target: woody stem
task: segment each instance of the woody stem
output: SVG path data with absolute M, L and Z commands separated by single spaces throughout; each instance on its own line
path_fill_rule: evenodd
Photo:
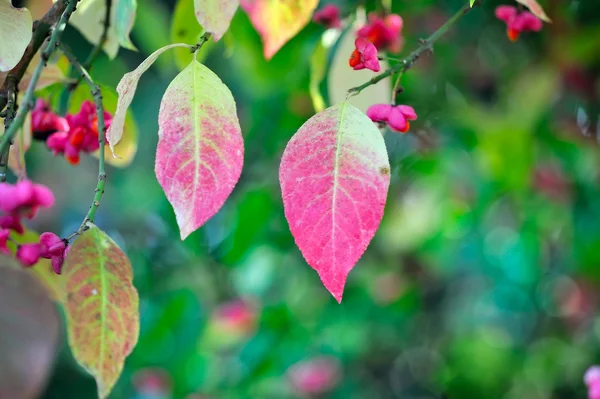
M 363 84 L 352 88 L 348 90 L 349 94 L 355 95 L 359 93 L 365 88 L 375 84 L 384 79 L 395 74 L 404 72 L 411 68 L 414 65 L 424 52 L 433 50 L 433 44 L 441 37 L 463 16 L 468 13 L 471 9 L 470 5 L 467 3 L 445 23 L 426 39 L 421 41 L 421 45 L 400 62 L 389 69 L 375 76 Z

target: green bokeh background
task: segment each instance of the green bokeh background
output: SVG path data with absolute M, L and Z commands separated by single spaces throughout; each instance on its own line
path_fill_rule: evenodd
M 542 3 L 554 21 L 537 34 L 525 34 L 515 43 L 508 42 L 504 24 L 493 17 L 498 1 L 487 1 L 464 18 L 403 78 L 401 102 L 414 106 L 419 116 L 408 135 L 384 132 L 392 167 L 392 180 L 382 226 L 350 276 L 341 306 L 331 297 L 295 246 L 284 217 L 277 174 L 283 148 L 299 126 L 314 114 L 309 89 L 311 56 L 324 30 L 312 22 L 269 62 L 264 61 L 260 40 L 243 11 L 238 11 L 226 36 L 216 45 L 207 46 L 205 62 L 229 86 L 237 102 L 246 149 L 243 176 L 221 211 L 184 242 L 180 241 L 173 212 L 153 174 L 158 110 L 162 93 L 190 54 L 168 52 L 142 79 L 133 104 L 133 114 L 140 128 L 138 154 L 128 169 L 109 168 L 106 192 L 96 223 L 120 245 L 131 259 L 140 296 L 141 331 L 138 345 L 129 358 L 111 398 L 303 398 L 290 382 L 288 368 L 297 363 L 325 356 L 339 360 L 339 380 L 321 398 L 484 399 L 570 399 L 587 397 L 581 377 L 588 366 L 600 361 L 600 320 L 597 307 L 600 278 L 600 124 L 600 8 L 595 0 L 549 0 Z M 78 168 L 52 156 L 38 143 L 28 154 L 31 178 L 49 185 L 57 194 L 56 212 L 41 217 L 36 228 L 69 235 L 86 213 L 95 186 L 96 159 L 86 157 Z M 92 71 L 97 80 L 114 88 L 123 74 L 138 65 L 150 52 L 170 42 L 174 2 L 140 0 L 132 39 L 140 52 L 121 50 L 116 61 L 101 57 Z M 464 0 L 392 1 L 392 9 L 404 17 L 405 54 L 463 5 Z M 43 398 L 95 398 L 95 382 L 73 361 L 63 333 L 62 348 Z M 215 310 L 231 300 L 246 300 L 257 311 L 249 329 L 235 334 L 215 329 Z M 91 48 L 76 31 L 68 28 L 65 39 L 83 58 Z M 201 30 L 186 12 L 189 31 L 172 30 L 192 43 Z M 334 1 L 347 12 L 356 9 L 356 1 Z M 334 48 L 328 57 L 346 59 L 350 54 L 336 54 Z

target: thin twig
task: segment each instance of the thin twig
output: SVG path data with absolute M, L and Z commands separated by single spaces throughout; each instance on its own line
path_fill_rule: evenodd
M 41 54 L 41 59 L 33 74 L 30 82 L 25 94 L 21 105 L 13 121 L 10 126 L 5 132 L 0 143 L 0 155 L 8 151 L 13 139 L 19 128 L 23 125 L 27 113 L 33 108 L 34 102 L 34 92 L 42 71 L 58 44 L 70 17 L 76 6 L 79 0 L 67 0 L 67 5 L 59 21 L 51 35 L 47 45 Z
M 92 79 L 88 72 L 79 62 L 69 49 L 65 45 L 61 44 L 60 49 L 74 68 L 80 75 L 82 79 L 89 87 L 95 104 L 98 128 L 99 156 L 98 178 L 94 196 L 92 203 L 88 212 L 81 224 L 78 230 L 65 240 L 67 241 L 89 229 L 89 224 L 94 222 L 96 213 L 100 205 L 100 201 L 104 192 L 106 179 L 105 166 L 105 150 L 104 145 L 105 129 L 104 110 L 102 100 L 102 94 L 100 88 Z
M 110 26 L 111 20 L 112 0 L 105 0 L 105 13 L 102 32 L 98 43 L 94 47 L 86 60 L 82 65 L 86 70 L 90 70 L 94 61 L 102 51 L 108 37 L 108 33 Z M 77 73 L 77 72 L 73 66 L 71 66 L 68 76 L 74 78 L 74 82 L 68 83 L 61 93 L 59 102 L 60 106 L 59 112 L 62 114 L 66 113 L 69 105 L 71 95 L 81 82 L 82 78 Z
M 428 51 L 432 51 L 434 43 L 441 37 L 464 15 L 468 13 L 471 9 L 468 3 L 467 3 L 442 26 L 430 36 L 426 39 L 421 41 L 421 45 L 406 57 L 401 62 L 380 74 L 375 76 L 365 83 L 359 86 L 349 89 L 348 94 L 355 95 L 361 92 L 365 88 L 375 84 L 384 79 L 397 73 L 402 73 L 411 68 L 424 52 Z
M 203 46 L 206 41 L 208 41 L 211 36 L 211 33 L 209 32 L 205 32 L 200 38 L 198 42 L 195 45 L 191 46 L 190 47 L 190 53 L 195 53 Z
M 17 96 L 18 90 L 16 82 L 14 79 L 10 79 L 10 83 L 8 86 L 8 100 L 6 108 L 5 117 L 4 123 L 5 131 L 9 128 L 13 121 L 15 117 L 17 108 Z M 9 159 L 10 151 L 0 152 L 0 182 L 5 182 L 7 178 L 7 171 Z

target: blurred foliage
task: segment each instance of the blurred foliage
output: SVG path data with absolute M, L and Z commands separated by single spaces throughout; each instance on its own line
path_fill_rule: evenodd
M 207 53 L 205 62 L 232 89 L 247 146 L 243 177 L 221 212 L 184 242 L 180 242 L 174 215 L 153 174 L 158 107 L 165 88 L 181 66 L 184 54 L 166 55 L 143 77 L 132 107 L 140 138 L 136 157 L 128 168 L 109 168 L 106 193 L 96 222 L 124 249 L 132 261 L 141 302 L 141 335 L 111 398 L 300 398 L 297 376 L 314 366 L 310 359 L 336 359 L 334 376 L 323 398 L 482 399 L 569 399 L 586 397 L 581 375 L 589 365 L 600 360 L 600 320 L 597 307 L 600 282 L 600 10 L 596 0 L 548 0 L 543 4 L 554 21 L 537 34 L 525 34 L 514 44 L 506 38 L 504 25 L 493 16 L 499 1 L 487 0 L 465 18 L 403 77 L 401 102 L 415 107 L 419 116 L 408 135 L 384 132 L 392 166 L 392 182 L 382 227 L 350 276 L 342 305 L 338 305 L 297 251 L 283 214 L 277 171 L 284 146 L 300 125 L 314 114 L 310 91 L 321 90 L 324 101 L 333 98 L 322 75 L 311 83 L 310 70 L 323 72 L 323 63 L 350 56 L 336 51 L 335 43 L 313 58 L 324 28 L 311 23 L 269 62 L 264 61 L 260 40 L 245 14 L 238 11 L 226 36 Z M 59 158 L 53 159 L 42 145 L 35 145 L 27 155 L 31 177 L 52 187 L 58 195 L 55 211 L 41 214 L 36 229 L 69 235 L 86 211 L 95 186 L 96 160 L 88 156 L 76 169 Z M 172 40 L 191 40 L 201 29 L 186 19 L 181 30 L 170 30 L 175 2 L 151 0 L 140 6 L 132 39 L 140 53 L 122 50 L 113 63 L 102 56 L 91 72 L 101 82 L 114 88 L 122 74 L 138 65 L 147 54 Z M 467 0 L 417 1 L 390 1 L 393 10 L 404 17 L 405 55 Z M 63 334 L 63 346 L 44 398 L 95 398 L 95 382 L 75 364 Z M 65 40 L 83 57 L 91 47 L 70 27 Z M 357 6 L 354 1 L 333 1 L 347 14 Z M 364 2 L 368 10 L 377 10 L 379 1 Z M 394 82 L 382 81 L 386 93 Z

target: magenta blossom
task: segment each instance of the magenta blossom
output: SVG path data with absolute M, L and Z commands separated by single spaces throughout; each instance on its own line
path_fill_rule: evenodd
M 41 247 L 40 256 L 46 259 L 51 259 L 52 268 L 56 274 L 61 274 L 62 266 L 65 258 L 66 246 L 65 242 L 61 238 L 54 234 L 49 232 L 46 232 L 40 235 L 40 243 Z
M 99 149 L 99 142 L 98 121 L 94 105 L 89 101 L 85 101 L 81 106 L 80 111 L 76 114 L 72 114 L 65 116 L 68 123 L 68 129 L 57 132 L 48 137 L 46 143 L 48 147 L 52 151 L 54 155 L 64 154 L 67 161 L 73 165 L 77 165 L 80 160 L 80 152 L 90 153 Z M 105 111 L 104 116 L 106 130 L 110 125 L 112 120 L 111 114 Z
M 2 253 L 10 255 L 10 251 L 7 246 L 8 239 L 10 234 L 10 230 L 6 229 L 0 229 L 0 253 Z
M 31 114 L 31 127 L 33 134 L 47 135 L 59 131 L 65 131 L 69 129 L 69 125 L 66 119 L 57 115 L 51 111 L 49 106 L 43 99 L 38 99 L 35 106 Z
M 368 40 L 375 45 L 378 50 L 387 50 L 395 53 L 400 52 L 403 46 L 403 40 L 401 33 L 403 26 L 403 20 L 398 14 L 390 14 L 382 18 L 375 13 L 370 13 L 368 19 L 369 22 L 357 31 L 357 36 Z
M 18 246 L 16 254 L 17 259 L 22 265 L 26 267 L 30 267 L 36 264 L 39 260 L 41 255 L 42 247 L 39 243 L 32 243 L 30 244 L 23 244 Z
M 521 32 L 534 31 L 540 31 L 543 26 L 543 22 L 537 17 L 528 11 L 519 12 L 518 8 L 511 6 L 504 5 L 496 7 L 495 14 L 497 18 L 506 23 L 507 27 L 507 36 L 513 42 L 517 40 Z
M 328 28 L 332 28 L 337 29 L 341 28 L 340 12 L 338 7 L 332 4 L 328 4 L 319 10 L 314 13 L 313 18 L 313 22 L 323 25 Z
M 288 369 L 287 374 L 290 381 L 295 390 L 300 393 L 310 395 L 320 395 L 330 390 L 336 386 L 339 381 L 341 372 L 341 367 L 339 362 L 336 358 L 323 356 L 299 362 L 293 365 Z
M 0 229 L 7 229 L 15 231 L 16 233 L 20 235 L 24 233 L 24 228 L 22 224 L 19 216 L 13 215 L 2 215 L 0 218 Z
M 369 118 L 375 122 L 383 122 L 388 124 L 393 130 L 405 133 L 410 129 L 410 125 L 409 121 L 417 119 L 417 115 L 413 107 L 405 105 L 400 105 L 394 106 L 387 104 L 377 104 L 370 107 L 369 108 L 366 113 Z
M 600 399 L 600 366 L 591 366 L 586 372 L 584 376 L 584 381 L 588 389 L 588 399 Z
M 376 47 L 372 43 L 365 39 L 360 37 L 355 40 L 355 48 L 349 60 L 349 64 L 354 70 L 369 69 L 375 72 L 380 72 L 380 65 Z
M 39 207 L 51 207 L 54 202 L 54 196 L 51 190 L 47 187 L 39 184 L 35 184 L 28 180 L 25 180 L 13 185 L 6 183 L 0 183 L 0 209 L 9 214 L 15 216 L 20 215 L 24 215 L 31 219 L 35 215 Z

